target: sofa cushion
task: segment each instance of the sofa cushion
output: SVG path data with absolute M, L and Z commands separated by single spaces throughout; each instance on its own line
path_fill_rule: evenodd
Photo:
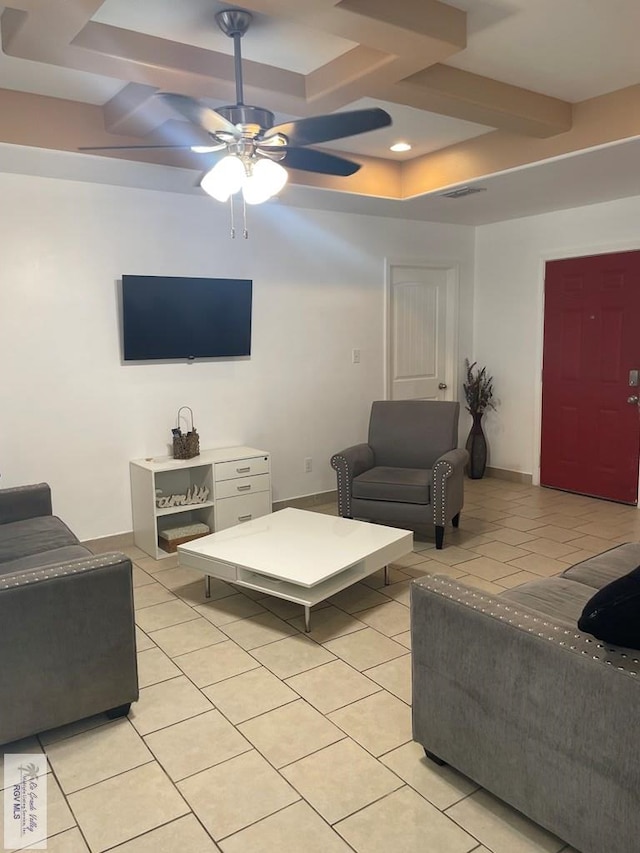
M 640 566 L 630 573 L 614 581 L 596 592 L 586 604 L 578 621 L 578 628 L 606 642 L 634 649 L 640 649 Z
M 535 611 L 550 619 L 575 629 L 577 621 L 586 603 L 593 594 L 593 588 L 563 577 L 552 577 L 530 582 L 500 594 L 500 600 L 505 599 Z
M 0 525 L 0 564 L 6 562 L 56 549 L 79 544 L 79 540 L 61 520 L 54 516 L 43 516 Z
M 562 576 L 587 585 L 595 589 L 600 589 L 615 580 L 627 574 L 640 565 L 640 543 L 634 542 L 617 546 L 571 567 L 564 572 Z
M 50 565 L 55 565 L 73 560 L 94 556 L 92 552 L 82 545 L 71 545 L 50 550 L 8 561 L 0 564 L 0 576 L 5 576 L 12 573 L 27 571 L 31 569 L 41 568 Z
M 373 500 L 422 504 L 426 505 L 430 503 L 431 469 L 403 468 L 376 466 L 354 478 L 352 484 L 352 494 L 354 498 Z

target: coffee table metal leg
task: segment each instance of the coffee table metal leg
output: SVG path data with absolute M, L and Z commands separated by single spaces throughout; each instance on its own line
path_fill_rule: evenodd
M 389 570 L 389 565 L 385 565 L 384 570 L 384 582 L 385 586 L 389 585 L 390 583 Z
M 305 632 L 309 633 L 311 629 L 310 628 L 310 606 L 304 605 L 304 616 L 305 628 Z
M 211 594 L 211 587 L 210 583 L 211 579 L 210 575 L 206 574 L 205 575 L 205 596 L 206 598 L 210 598 Z

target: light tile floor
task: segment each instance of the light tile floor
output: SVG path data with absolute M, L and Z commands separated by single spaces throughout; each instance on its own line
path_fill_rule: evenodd
M 175 556 L 157 562 L 133 547 L 126 550 L 133 558 L 141 693 L 128 718 L 110 722 L 102 715 L 7 746 L 0 753 L 45 751 L 50 765 L 49 850 L 55 853 L 176 853 L 349 853 L 424 853 L 577 853 L 451 769 L 431 764 L 411 738 L 409 598 L 410 580 L 426 573 L 444 573 L 481 589 L 497 593 L 537 577 L 557 574 L 568 566 L 620 542 L 640 539 L 640 513 L 634 508 L 492 479 L 468 481 L 460 529 L 447 531 L 442 552 L 426 537 L 416 537 L 414 552 L 395 563 L 387 588 L 380 572 L 313 610 L 311 634 L 305 635 L 300 607 L 223 583 L 212 581 L 212 597 L 205 600 L 202 576 L 178 566 Z M 335 514 L 332 505 L 317 510 Z

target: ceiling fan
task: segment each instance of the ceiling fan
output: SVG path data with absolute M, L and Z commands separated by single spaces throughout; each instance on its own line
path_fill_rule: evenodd
M 84 147 L 82 151 L 175 148 L 190 149 L 202 153 L 227 152 L 202 179 L 199 184 L 206 192 L 221 201 L 226 201 L 242 188 L 244 202 L 257 204 L 275 195 L 285 185 L 288 175 L 281 163 L 294 169 L 342 177 L 352 175 L 360 169 L 360 163 L 306 146 L 338 139 L 382 128 L 391 124 L 391 116 L 379 107 L 310 117 L 274 125 L 274 114 L 267 109 L 244 104 L 240 40 L 247 31 L 252 19 L 251 13 L 240 9 L 229 9 L 216 13 L 216 20 L 221 30 L 234 41 L 236 104 L 213 109 L 197 99 L 180 94 L 158 92 L 158 96 L 174 110 L 207 133 L 211 142 L 201 146 L 173 145 L 151 145 Z

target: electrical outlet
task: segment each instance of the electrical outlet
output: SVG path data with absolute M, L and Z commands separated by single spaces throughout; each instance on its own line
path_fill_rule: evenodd
M 307 473 L 311 473 L 312 471 L 312 458 L 307 456 L 304 460 L 304 472 Z
M 361 360 L 361 353 L 360 349 L 356 348 L 355 347 L 352 351 L 352 363 L 355 364 L 359 364 Z

